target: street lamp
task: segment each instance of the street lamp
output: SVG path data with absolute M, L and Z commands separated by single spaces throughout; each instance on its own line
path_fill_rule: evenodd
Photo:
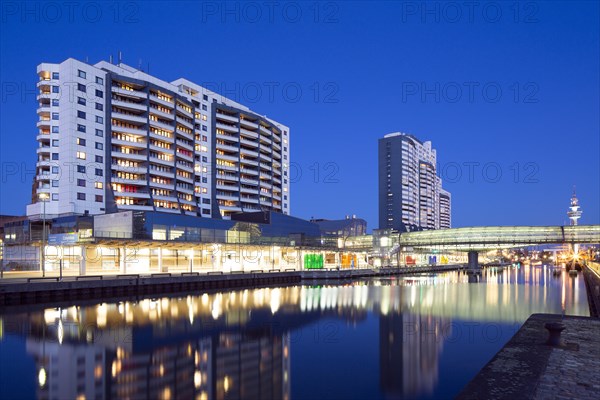
M 43 204 L 43 224 L 42 239 L 41 254 L 40 259 L 41 265 L 42 277 L 45 277 L 45 254 L 46 232 L 46 203 L 49 198 L 49 194 L 44 192 L 38 194 L 39 199 Z

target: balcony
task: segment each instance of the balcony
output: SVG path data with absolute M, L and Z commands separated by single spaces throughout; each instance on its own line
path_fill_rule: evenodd
M 160 141 L 171 143 L 171 144 L 174 143 L 174 137 L 171 133 L 171 136 L 164 136 L 156 133 L 150 130 L 149 133 L 150 137 L 156 139 Z
M 218 200 L 224 200 L 235 201 L 237 202 L 239 200 L 238 197 L 234 196 L 219 194 L 216 195 L 216 196 Z M 229 210 L 229 208 L 227 207 L 233 207 L 240 208 L 236 206 L 219 206 L 222 209 Z
M 133 122 L 141 125 L 145 125 L 147 122 L 147 118 L 136 115 L 111 111 L 111 118 L 122 120 L 126 122 Z
M 141 199 L 147 199 L 151 198 L 149 193 L 139 192 L 120 192 L 114 191 L 115 198 L 116 197 L 125 197 Z
M 271 138 L 270 140 L 268 137 L 261 135 L 260 138 L 261 143 L 264 143 L 270 145 L 272 144 Z
M 271 136 L 272 134 L 271 130 L 266 128 L 262 125 L 260 125 L 260 128 L 261 134 L 264 134 L 268 136 Z
M 154 120 L 151 117 L 149 120 L 149 125 L 169 132 L 173 132 L 174 131 L 174 127 L 173 125 Z M 155 115 L 152 112 L 151 110 L 151 115 Z
M 240 148 L 240 153 L 255 158 L 259 156 L 259 153 L 255 151 L 244 148 Z
M 184 153 L 176 151 L 175 154 L 175 156 L 187 161 L 191 162 L 195 161 L 193 159 L 193 155 L 188 155 Z
M 261 152 L 260 155 L 261 160 L 263 160 L 271 164 L 272 160 L 270 156 L 265 154 Z M 268 165 L 269 169 L 271 168 L 270 164 L 269 166 Z M 261 161 L 261 165 L 263 164 Z
M 238 206 L 233 206 L 219 205 L 219 209 L 225 211 L 241 211 L 241 208 Z
M 237 135 L 235 135 L 227 133 L 221 133 L 217 132 L 216 137 L 218 139 L 222 139 L 227 140 L 231 142 L 239 142 L 240 140 Z
M 177 123 L 182 125 L 187 128 L 192 130 L 194 129 L 194 125 L 186 120 L 180 117 L 177 118 Z
M 244 164 L 253 166 L 257 166 L 259 165 L 258 161 L 247 159 L 241 158 L 240 161 L 241 164 Z
M 240 131 L 241 135 L 254 139 L 258 139 L 259 135 L 258 133 L 250 131 L 244 128 L 240 128 Z
M 47 146 L 37 147 L 36 152 L 37 154 L 46 153 L 50 153 L 51 149 L 51 147 Z
M 246 177 L 243 177 L 239 179 L 242 184 L 254 185 L 258 185 L 259 183 L 259 181 L 254 179 L 250 179 Z
M 169 178 L 173 179 L 175 175 L 174 176 L 174 172 L 165 171 L 152 168 L 148 170 L 148 173 L 155 176 L 161 176 L 159 177 Z M 173 187 L 173 184 L 171 184 L 167 185 L 171 188 Z M 155 162 L 155 159 L 151 158 L 151 162 Z
M 238 176 L 231 174 L 225 174 L 218 172 L 217 171 L 216 178 L 222 180 L 237 182 L 239 180 Z
M 223 160 L 227 161 L 238 162 L 239 160 L 240 159 L 236 156 L 221 154 L 216 153 L 216 159 L 219 160 Z
M 260 186 L 263 187 L 271 189 L 272 188 L 272 184 L 269 182 L 265 180 L 260 180 Z M 269 177 L 267 177 L 262 174 L 261 173 L 261 178 L 265 178 L 269 179 Z
M 219 165 L 218 163 L 217 168 L 220 169 L 228 171 L 232 171 L 237 172 L 238 169 L 237 166 L 234 165 L 232 166 L 220 164 Z
M 111 125 L 111 130 L 115 132 L 124 133 L 141 136 L 146 136 L 148 130 L 144 129 L 136 128 L 122 126 L 114 124 Z
M 216 188 L 219 190 L 223 190 L 233 192 L 237 192 L 239 189 L 240 188 L 236 185 L 232 185 L 216 184 Z
M 194 119 L 194 117 L 192 113 L 193 109 L 190 105 L 190 111 L 186 110 L 182 105 L 178 104 L 176 106 L 176 110 L 186 116 L 190 118 L 190 119 Z
M 110 142 L 114 145 L 118 145 L 139 149 L 146 149 L 147 145 L 145 141 L 130 141 L 118 139 L 113 137 Z
M 260 162 L 260 166 L 261 168 L 266 170 L 268 171 L 272 171 L 272 166 L 270 164 L 266 163 Z M 261 172 L 262 174 L 262 171 Z
M 236 123 L 238 122 L 238 118 L 235 116 L 228 115 L 217 111 L 216 113 L 216 117 L 218 121 L 220 119 L 231 122 Z
M 142 154 L 126 153 L 115 151 L 111 151 L 111 157 L 113 157 L 131 160 L 146 161 L 146 155 Z
M 247 196 L 242 195 L 240 198 L 241 202 L 252 203 L 257 204 L 259 203 L 259 199 L 257 197 Z
M 228 132 L 234 133 L 238 133 L 238 127 L 234 125 L 224 124 L 225 123 L 216 122 L 216 127 L 217 129 L 221 129 Z
M 117 204 L 117 208 L 120 210 L 130 210 L 149 211 L 153 211 L 153 207 L 152 206 L 144 205 L 139 205 L 133 204 L 129 205 L 121 204 Z
M 224 144 L 217 142 L 216 144 L 216 148 L 222 150 L 231 152 L 236 153 L 238 152 L 238 148 L 230 145 Z
M 193 184 L 193 179 L 194 178 L 190 177 L 189 178 L 178 173 L 176 175 L 176 179 L 186 183 Z
M 258 148 L 259 144 L 257 141 L 253 141 L 242 138 L 240 138 L 240 143 L 247 146 L 255 148 Z
M 195 151 L 194 150 L 193 145 L 191 145 L 179 139 L 177 139 L 176 142 L 176 146 L 181 148 L 186 149 L 191 152 Z
M 245 187 L 242 186 L 240 189 L 240 192 L 244 193 L 248 193 L 258 195 L 259 192 L 258 189 Z
M 174 150 L 171 148 L 167 148 L 153 144 L 150 144 L 149 147 L 150 150 L 161 154 L 165 154 L 169 156 L 167 159 L 160 159 L 162 162 L 160 163 L 169 162 L 171 165 L 174 159 Z M 149 157 L 152 159 L 159 159 L 158 157 Z
M 173 182 L 169 183 L 165 183 L 153 182 L 151 179 L 149 183 L 149 184 L 151 188 L 158 188 L 162 189 L 173 190 L 174 188 L 174 184 Z M 153 174 L 152 172 L 149 173 Z
M 245 168 L 241 168 L 240 171 L 243 173 L 251 175 L 255 175 L 258 176 L 259 172 L 257 170 Z
M 255 130 L 258 129 L 258 124 L 242 118 L 240 118 L 240 124 Z
M 181 163 L 179 162 L 176 163 L 176 168 L 187 172 L 193 173 L 194 171 L 194 170 L 193 166 L 189 166 Z
M 183 187 L 185 186 L 178 185 L 175 190 L 178 192 L 186 194 L 192 195 L 196 194 L 194 192 L 193 186 L 190 187 L 192 188 Z
M 129 97 L 141 99 L 146 99 L 147 97 L 147 93 L 142 91 L 136 90 L 131 89 L 133 90 L 124 89 L 120 87 L 116 86 L 112 86 L 111 89 L 112 93 L 118 94 L 127 97 Z
M 123 165 L 121 165 L 117 163 L 113 163 L 112 165 L 111 163 L 111 170 L 114 171 L 118 171 L 137 174 L 144 173 L 145 173 L 146 169 L 145 167 L 134 167 Z
M 151 93 L 149 95 L 149 99 L 152 101 L 172 109 L 173 107 L 174 109 L 174 104 L 171 99 L 171 101 L 165 100 L 156 96 Z
M 177 198 L 173 195 L 159 195 L 153 194 L 152 197 L 153 200 L 158 200 L 172 202 L 177 202 Z
M 175 130 L 177 136 L 178 135 L 179 135 L 186 139 L 187 139 L 193 142 L 194 141 L 194 137 L 192 133 L 188 133 L 184 131 L 177 127 Z
M 175 117 L 176 116 L 172 113 L 169 113 L 150 106 L 150 107 L 149 111 L 153 114 L 161 118 L 167 119 L 173 121 L 174 121 Z
M 36 136 L 36 140 L 39 141 L 49 142 L 51 138 L 49 133 L 43 134 L 41 133 Z
M 36 125 L 39 129 L 40 128 L 44 127 L 49 129 L 49 128 L 51 124 L 51 120 L 49 119 L 45 120 L 39 120 Z
M 138 103 L 134 102 L 115 99 L 111 99 L 111 104 L 118 107 L 134 111 L 147 111 L 147 105 L 143 103 Z

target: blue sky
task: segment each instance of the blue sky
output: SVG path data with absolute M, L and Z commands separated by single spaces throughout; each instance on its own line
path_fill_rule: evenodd
M 22 214 L 30 197 L 36 145 L 36 65 L 41 62 L 59 62 L 71 57 L 94 63 L 122 51 L 124 63 L 143 67 L 166 81 L 184 77 L 220 92 L 291 127 L 292 213 L 300 217 L 341 218 L 348 213 L 367 219 L 370 229 L 377 227 L 377 140 L 385 134 L 400 130 L 432 142 L 438 153 L 438 170 L 453 198 L 453 226 L 530 224 L 545 225 L 564 223 L 571 190 L 575 184 L 584 213 L 580 223 L 600 223 L 599 2 L 480 2 L 473 8 L 462 2 L 227 2 L 131 2 L 2 2 L 0 64 L 2 88 L 0 131 L 0 214 Z

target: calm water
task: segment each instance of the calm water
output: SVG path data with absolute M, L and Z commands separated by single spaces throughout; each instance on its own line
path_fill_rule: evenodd
M 94 399 L 114 398 L 213 399 L 234 398 L 317 399 L 452 398 L 509 339 L 531 313 L 562 313 L 574 315 L 589 315 L 583 277 L 553 276 L 552 269 L 543 266 L 485 272 L 478 283 L 470 283 L 467 275 L 457 272 L 409 277 L 368 280 L 342 285 L 324 285 L 266 288 L 128 301 L 20 311 L 3 310 L 0 327 L 0 398 Z

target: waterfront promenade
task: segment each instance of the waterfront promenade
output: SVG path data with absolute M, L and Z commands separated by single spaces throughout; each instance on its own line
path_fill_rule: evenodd
M 553 314 L 533 314 L 513 337 L 463 390 L 457 398 L 461 400 L 480 399 L 515 399 L 519 398 L 542 399 L 596 399 L 600 397 L 600 319 L 596 318 L 568 316 Z M 547 322 L 561 322 L 566 328 L 562 333 L 562 342 L 558 347 L 546 344 L 548 333 L 544 326 Z
M 60 281 L 58 277 L 38 278 L 40 277 L 5 279 L 0 282 L 0 306 L 61 302 L 77 300 L 102 300 L 124 296 L 136 296 L 202 290 L 222 289 L 282 284 L 293 284 L 316 281 L 324 282 L 365 278 L 383 276 L 413 274 L 450 271 L 464 268 L 463 264 L 438 266 L 409 267 L 401 268 L 353 269 L 303 270 L 286 270 L 274 269 L 266 272 L 260 271 L 224 273 L 220 270 L 201 274 L 197 272 L 177 273 L 158 273 L 146 275 L 134 274 L 65 277 Z

